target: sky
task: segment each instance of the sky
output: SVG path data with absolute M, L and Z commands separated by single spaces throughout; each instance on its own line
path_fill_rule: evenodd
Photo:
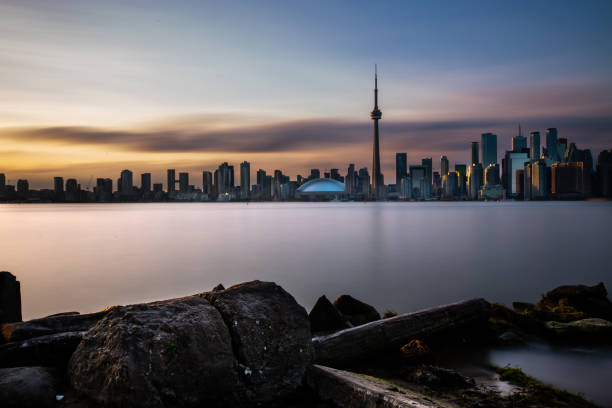
M 212 170 L 226 160 L 236 167 L 244 160 L 251 162 L 251 171 L 281 169 L 292 177 L 309 174 L 309 168 L 339 168 L 343 174 L 349 164 L 371 168 L 373 81 L 374 63 L 378 64 L 382 169 L 387 183 L 394 183 L 395 152 L 407 152 L 409 163 L 420 163 L 421 157 L 433 157 L 435 168 L 443 154 L 453 163 L 468 163 L 470 141 L 479 141 L 481 132 L 497 133 L 499 162 L 521 123 L 525 133 L 557 126 L 560 135 L 595 154 L 612 146 L 612 1 L 599 1 L 353 1 L 127 1 L 3 0 L 0 4 L 0 170 L 11 182 L 26 177 L 33 188 L 50 188 L 52 176 L 75 177 L 86 187 L 96 177 L 117 178 L 121 169 L 152 173 L 153 182 L 164 181 L 166 168 L 190 172 L 192 184 L 201 185 L 201 170 Z

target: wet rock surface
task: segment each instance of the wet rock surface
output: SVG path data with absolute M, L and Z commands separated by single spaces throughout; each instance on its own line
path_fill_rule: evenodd
M 41 408 L 54 407 L 56 399 L 57 373 L 52 369 L 45 367 L 17 367 L 15 368 L 6 368 L 0 369 L 0 405 L 4 408 Z
M 381 317 L 375 308 L 348 295 L 342 295 L 333 302 L 333 306 L 354 326 L 362 325 L 373 321 L 380 320 Z
M 279 286 L 270 282 L 253 281 L 231 287 L 225 290 L 206 293 L 202 295 L 218 310 L 230 331 L 234 353 L 241 368 L 241 379 L 245 387 L 246 397 L 249 401 L 262 402 L 282 399 L 292 393 L 299 387 L 312 360 L 312 346 L 310 326 L 306 312 L 295 300 L 292 296 Z
M 107 311 L 95 312 L 97 313 L 79 314 L 74 312 L 62 313 L 38 319 L 35 319 L 24 322 L 2 324 L 1 329 L 3 338 L 8 342 L 13 342 L 36 337 L 49 335 L 57 333 L 70 332 L 86 331 L 106 315 Z
M 104 318 L 88 331 L 72 356 L 68 369 L 69 382 L 77 392 L 90 396 L 104 406 L 138 407 L 199 406 L 206 404 L 227 405 L 234 404 L 241 399 L 236 393 L 240 391 L 229 331 L 218 311 L 202 298 L 196 296 L 180 299 L 121 307 L 114 307 Z
M 323 295 L 316 302 L 308 316 L 310 323 L 312 333 L 329 333 L 351 327 L 351 326 L 334 305 L 329 301 L 325 295 Z

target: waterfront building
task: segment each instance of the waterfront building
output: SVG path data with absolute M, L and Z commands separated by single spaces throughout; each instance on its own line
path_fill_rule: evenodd
M 167 172 L 167 192 L 170 193 L 175 191 L 176 178 L 175 173 L 175 169 L 168 169 Z
M 531 177 L 532 170 L 531 161 L 525 163 L 524 166 L 522 192 L 523 200 L 531 200 L 532 196 L 531 191 L 532 182 Z
M 456 171 L 454 172 L 450 172 L 442 176 L 442 185 L 443 197 L 447 199 L 453 199 L 457 196 L 459 175 Z
M 355 171 L 355 165 L 351 163 L 348 168 L 347 173 L 345 185 L 346 187 L 346 192 L 349 196 L 349 197 L 353 195 L 356 191 L 357 185 L 357 174 Z M 298 178 L 298 183 L 299 185 L 303 184 Z
M 540 157 L 540 133 L 536 131 L 537 132 L 531 132 L 530 135 L 530 160 L 533 161 L 538 160 Z
M 460 196 L 465 196 L 467 193 L 467 172 L 466 165 L 464 164 L 455 164 L 455 171 L 458 172 L 458 193 L 456 193 Z
M 96 178 L 96 186 L 94 190 L 95 196 L 95 200 L 102 202 L 107 202 L 111 201 L 113 192 L 112 179 L 108 178 Z
M 244 200 L 249 199 L 250 195 L 250 162 L 245 161 L 240 164 L 240 198 Z
M 506 192 L 506 196 L 509 197 L 519 194 L 517 190 L 517 180 L 516 173 L 520 170 L 524 170 L 524 166 L 526 162 L 529 162 L 528 154 L 524 152 L 507 151 L 505 155 L 503 171 L 504 175 L 504 180 Z
M 531 165 L 531 187 L 530 191 L 532 200 L 545 198 L 548 196 L 549 186 L 549 177 L 548 173 L 550 169 L 547 166 L 546 160 L 542 159 L 534 161 Z
M 54 177 L 54 199 L 60 201 L 64 200 L 64 182 L 63 177 Z
M 133 173 L 129 170 L 123 170 L 120 174 L 120 192 L 123 194 L 128 194 L 132 192 L 133 182 Z
M 71 178 L 66 180 L 65 191 L 65 200 L 71 202 L 75 202 L 79 201 L 80 197 L 80 186 L 75 178 Z
M 407 175 L 408 176 L 404 177 L 401 181 L 400 192 L 400 199 L 402 199 L 407 200 L 412 198 L 412 195 L 413 191 L 411 177 Z
M 407 176 L 407 153 L 396 153 L 396 185 L 399 186 L 401 185 L 401 180 L 405 177 Z
M 297 192 L 298 186 L 296 181 L 289 181 L 281 185 L 281 199 L 286 201 L 287 200 L 291 200 L 295 198 Z
M 560 159 L 557 142 L 557 128 L 548 128 L 546 131 L 546 156 L 554 162 L 559 162 Z
M 482 166 L 485 169 L 491 164 L 497 163 L 497 135 L 490 133 L 485 133 L 481 135 Z
M 499 201 L 505 199 L 505 190 L 502 185 L 496 184 L 498 185 L 486 185 L 482 186 L 479 192 L 479 199 L 489 201 Z
M 479 191 L 483 183 L 483 171 L 481 163 L 477 163 L 471 165 L 468 169 L 468 192 L 469 198 L 473 200 L 477 200 L 479 196 Z
M 373 149 L 372 180 L 372 193 L 375 199 L 382 199 L 384 196 L 384 183 L 381 172 L 380 167 L 379 131 L 378 121 L 382 118 L 382 113 L 378 106 L 378 98 L 377 77 L 376 66 L 375 68 L 375 77 L 374 100 L 374 107 L 370 114 L 371 118 L 374 122 Z
M 440 170 L 440 175 L 443 177 L 447 174 L 449 173 L 449 162 L 446 156 L 444 154 L 442 157 L 441 155 Z
M 308 178 L 309 179 L 313 179 L 320 178 L 320 170 L 318 169 L 312 169 L 310 170 L 310 174 Z
M 150 193 L 151 189 L 151 173 L 142 173 L 141 176 L 141 189 L 140 187 L 141 194 L 146 194 Z
M 358 174 L 358 192 L 362 195 L 364 199 L 368 199 L 371 195 L 370 186 L 371 186 L 370 177 L 368 170 L 365 166 L 364 168 L 359 169 Z
M 28 180 L 24 179 L 19 179 L 17 183 L 17 192 L 25 198 L 28 195 L 29 191 L 29 184 Z
M 424 166 L 412 165 L 409 168 L 413 191 L 412 196 L 415 199 L 420 200 L 424 200 L 430 197 L 425 194 L 429 191 L 426 186 L 427 184 L 427 170 Z
M 598 156 L 597 165 L 597 177 L 599 188 L 599 195 L 609 198 L 612 197 L 612 149 L 602 151 Z
M 185 172 L 181 172 L 180 174 L 179 172 L 179 192 L 182 193 L 187 193 L 190 191 L 189 180 L 189 173 Z
M 202 193 L 208 195 L 210 199 L 211 196 L 212 198 L 214 186 L 213 183 L 213 176 L 211 172 L 209 171 L 203 171 L 202 174 Z
M 499 168 L 499 164 L 495 163 L 492 163 L 487 166 L 484 173 L 484 184 L 487 185 L 496 185 L 500 184 Z
M 230 165 L 226 162 L 223 162 L 218 168 L 215 172 L 214 176 L 215 180 L 215 189 L 218 196 L 224 195 L 227 196 L 231 195 L 232 191 L 234 187 L 234 167 Z
M 426 171 L 426 181 L 425 185 L 424 192 L 425 199 L 429 199 L 431 196 L 431 192 L 433 181 L 433 158 L 422 158 L 422 165 Z
M 565 198 L 572 199 L 583 198 L 585 194 L 584 177 L 584 162 L 565 162 L 563 163 L 553 163 L 551 170 L 551 190 L 554 197 L 561 198 Z
M 319 178 L 317 179 L 309 180 L 297 189 L 297 198 L 318 200 L 323 199 L 333 199 L 343 196 L 346 188 L 343 182 L 341 182 L 332 178 Z
M 558 138 L 557 143 L 559 161 L 566 161 L 565 158 L 567 150 L 568 145 L 567 140 L 566 138 Z
M 523 152 L 527 147 L 527 140 L 525 136 L 520 135 L 518 136 L 514 136 L 512 140 L 512 152 L 519 153 Z
M 525 162 L 525 163 L 523 168 L 517 170 L 515 176 L 515 181 L 514 183 L 516 187 L 516 198 L 520 200 L 524 200 L 524 190 L 525 192 L 524 183 L 525 178 L 524 175 L 524 167 L 527 166 L 528 162 L 529 161 Z
M 0 173 L 0 191 L 4 191 L 6 188 L 6 177 L 4 173 Z
M 471 165 L 478 164 L 479 162 L 479 143 L 477 142 L 471 142 Z

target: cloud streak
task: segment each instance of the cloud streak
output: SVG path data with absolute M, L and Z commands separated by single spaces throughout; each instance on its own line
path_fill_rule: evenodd
M 296 151 L 310 151 L 348 146 L 368 145 L 371 139 L 372 124 L 366 121 L 345 121 L 322 119 L 311 119 L 220 129 L 173 127 L 164 127 L 135 130 L 109 129 L 93 127 L 57 127 L 11 128 L 0 129 L 0 138 L 27 143 L 53 143 L 75 145 L 93 145 L 124 151 L 167 153 L 194 153 L 198 152 L 213 153 L 278 153 Z M 511 129 L 515 129 L 519 121 L 506 119 L 401 122 L 381 122 L 381 136 L 388 149 L 415 149 L 442 153 L 464 149 L 470 140 L 478 140 L 480 133 L 491 131 L 506 136 L 514 136 Z M 554 117 L 533 119 L 523 122 L 523 128 L 543 131 L 545 127 L 558 127 L 562 136 L 577 139 L 586 147 L 598 147 L 609 140 L 612 118 L 612 114 L 608 116 L 582 117 Z

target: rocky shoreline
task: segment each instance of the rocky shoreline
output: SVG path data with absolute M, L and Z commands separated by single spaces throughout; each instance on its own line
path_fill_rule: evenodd
M 507 392 L 479 384 L 471 378 L 445 367 L 441 352 L 460 353 L 461 347 L 519 346 L 533 340 L 566 344 L 612 344 L 612 306 L 603 283 L 593 286 L 563 286 L 546 293 L 536 305 L 517 301 L 511 307 L 476 299 L 400 315 L 387 311 L 382 317 L 376 309 L 346 294 L 331 302 L 323 295 L 308 314 L 285 289 L 271 282 L 253 281 L 175 299 L 110 308 L 94 313 L 69 312 L 22 322 L 19 281 L 8 272 L 0 272 L 0 402 L 2 407 L 142 407 L 250 406 L 337 407 L 595 407 L 582 397 L 542 384 L 512 367 L 490 367 L 491 372 L 509 388 Z

